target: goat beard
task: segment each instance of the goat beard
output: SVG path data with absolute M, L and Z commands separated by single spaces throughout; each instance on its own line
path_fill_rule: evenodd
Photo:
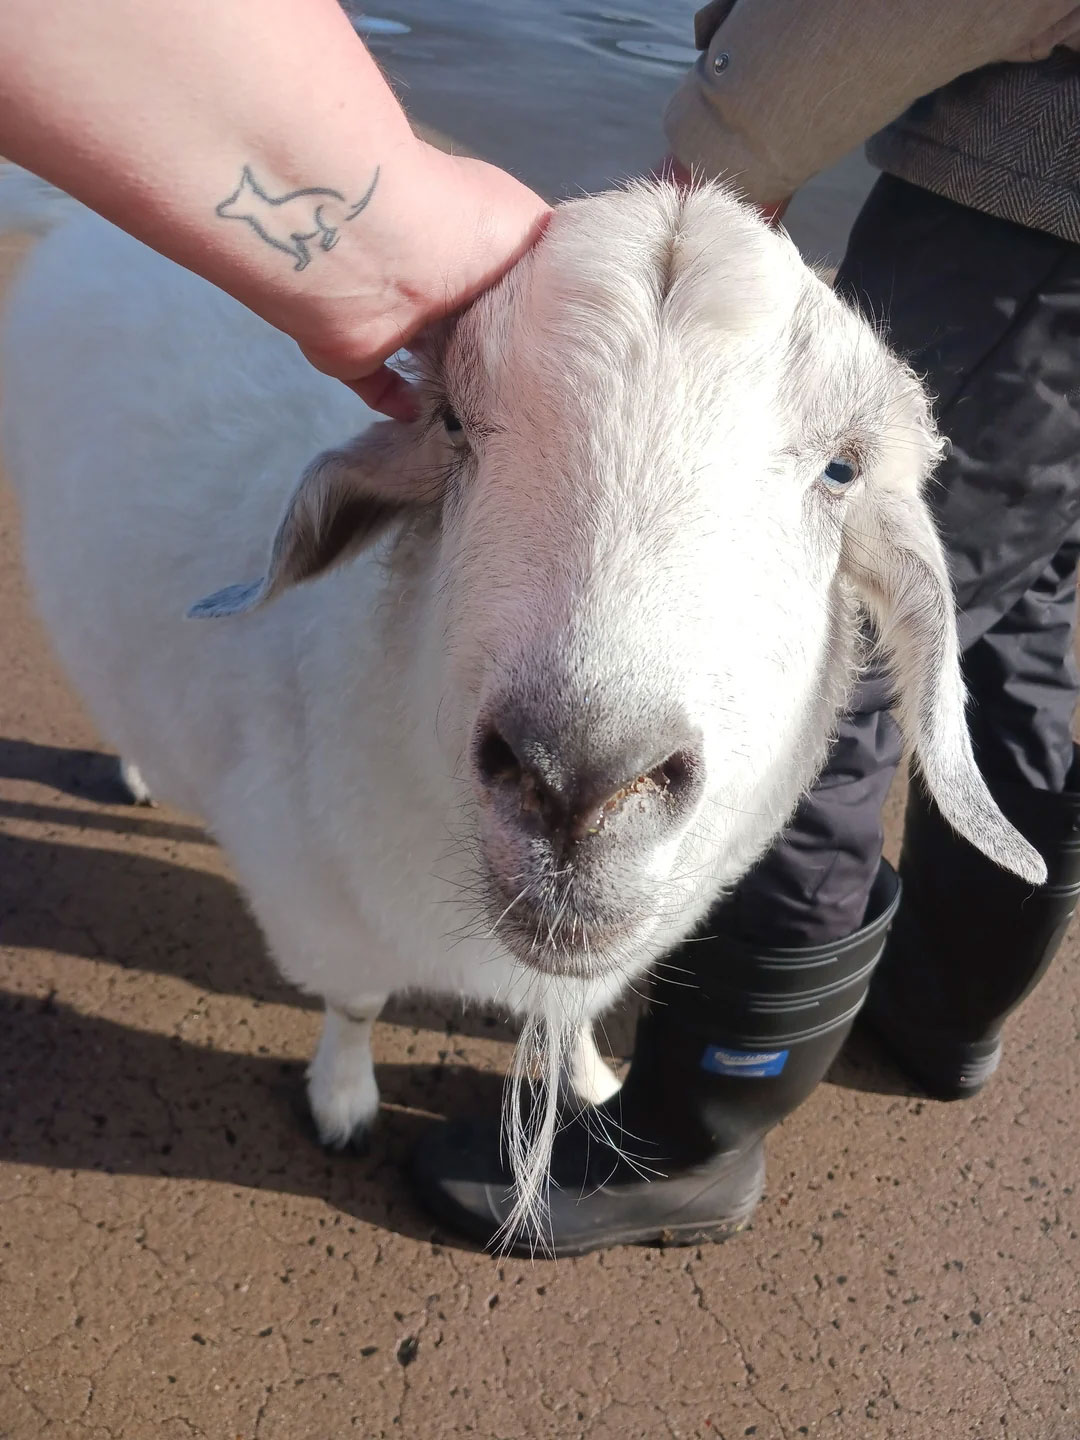
M 502 1142 L 514 1183 L 514 1204 L 495 1241 L 498 1248 L 507 1248 L 519 1235 L 528 1234 L 533 1251 L 550 1252 L 549 1195 L 553 1150 L 560 1123 L 563 1077 L 569 1074 L 572 1051 L 585 1018 L 584 1013 L 574 1014 L 567 1004 L 566 988 L 553 977 L 538 975 L 504 1089 L 502 1124 Z

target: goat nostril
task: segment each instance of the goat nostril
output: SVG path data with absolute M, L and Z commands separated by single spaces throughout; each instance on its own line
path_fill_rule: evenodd
M 476 763 L 480 777 L 488 784 L 504 782 L 518 783 L 522 777 L 522 767 L 512 747 L 493 726 L 488 729 L 481 740 L 477 750 Z
M 664 761 L 650 772 L 647 778 L 673 796 L 677 796 L 688 789 L 693 783 L 699 763 L 691 751 L 681 750 L 673 753 Z

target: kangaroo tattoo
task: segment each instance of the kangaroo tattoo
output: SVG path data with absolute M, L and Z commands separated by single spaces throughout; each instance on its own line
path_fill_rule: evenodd
M 296 259 L 295 270 L 304 270 L 312 257 L 307 242 L 317 239 L 322 250 L 328 251 L 337 243 L 341 226 L 352 220 L 364 210 L 371 200 L 378 182 L 380 170 L 378 166 L 365 195 L 353 206 L 348 205 L 343 194 L 333 188 L 317 187 L 298 189 L 274 198 L 259 185 L 250 167 L 245 165 L 237 190 L 215 207 L 215 213 L 222 218 L 240 220 L 249 224 L 264 242 Z

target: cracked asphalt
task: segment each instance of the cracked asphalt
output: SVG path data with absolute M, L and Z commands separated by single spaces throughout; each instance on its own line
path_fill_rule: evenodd
M 1076 1155 L 1080 1098 L 1080 964 L 1075 932 L 1039 992 L 1009 1027 L 1005 1065 L 984 1097 L 952 1108 L 921 1099 L 858 1037 L 807 1105 L 770 1138 L 768 1195 L 750 1231 L 722 1247 L 688 1251 L 635 1248 L 558 1263 L 495 1260 L 441 1234 L 413 1205 L 400 1166 L 429 1118 L 496 1106 L 512 1036 L 496 1015 L 460 1016 L 449 1002 L 395 1003 L 375 1033 L 383 1105 L 381 1131 L 369 1157 L 327 1157 L 305 1127 L 300 1086 L 319 1016 L 275 978 L 219 852 L 188 817 L 123 804 L 108 756 L 61 677 L 26 602 L 11 495 L 0 493 L 0 1440 L 338 1440 L 343 1437 L 605 1440 L 867 1440 L 1079 1440 L 1080 1170 Z M 617 1052 L 629 1047 L 631 1025 L 625 1014 L 609 1027 Z M 16 238 L 0 254 L 5 277 L 23 246 Z M 895 846 L 899 798 L 889 820 Z

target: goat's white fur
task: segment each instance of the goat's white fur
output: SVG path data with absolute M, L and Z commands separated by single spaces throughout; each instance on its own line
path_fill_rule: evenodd
M 920 385 L 777 237 L 718 187 L 688 196 L 646 185 L 561 206 L 544 241 L 452 333 L 440 362 L 451 401 L 473 428 L 474 456 L 448 479 L 457 458 L 435 427 L 381 427 L 353 443 L 375 417 L 344 387 L 310 370 L 292 343 L 219 292 L 18 171 L 0 182 L 0 224 L 51 230 L 26 263 L 11 300 L 3 340 L 3 447 L 22 501 L 26 563 L 53 642 L 105 734 L 146 776 L 132 787 L 202 815 L 226 849 L 283 973 L 328 1007 L 308 1090 L 323 1138 L 341 1144 L 372 1121 L 378 1103 L 369 1039 L 383 996 L 412 987 L 502 1003 L 524 1017 L 550 1096 L 524 1112 L 512 1088 L 510 1140 L 523 1217 L 541 1214 L 560 1062 L 586 1099 L 602 1099 L 617 1084 L 597 1055 L 588 1020 L 689 930 L 770 844 L 817 771 L 856 665 L 856 606 L 871 605 L 896 659 L 908 732 L 943 811 L 977 846 L 1036 883 L 1042 864 L 995 810 L 970 757 L 944 561 L 920 492 L 938 448 Z M 550 913 L 529 949 L 503 940 L 497 919 L 520 857 L 480 804 L 468 775 L 475 718 L 496 682 L 556 666 L 568 701 L 616 730 L 673 695 L 702 732 L 707 781 L 699 804 L 678 832 L 594 883 L 653 899 L 622 939 L 593 955 L 585 933 L 571 974 L 539 974 L 528 962 L 542 952 L 550 969 L 575 945 L 576 923 Z M 349 496 L 375 495 L 397 521 L 374 545 L 309 583 L 289 588 L 290 524 L 316 535 Z M 205 624 L 182 618 L 200 595 L 266 573 L 224 605 L 255 613 Z M 816 478 L 837 449 L 857 456 L 864 473 L 848 498 L 827 496 Z M 309 469 L 267 572 L 266 546 L 313 455 L 344 446 Z
M 152 795 L 136 764 L 128 759 L 122 757 L 119 762 L 119 774 L 121 782 L 133 804 L 144 806 L 151 806 L 155 802 Z

